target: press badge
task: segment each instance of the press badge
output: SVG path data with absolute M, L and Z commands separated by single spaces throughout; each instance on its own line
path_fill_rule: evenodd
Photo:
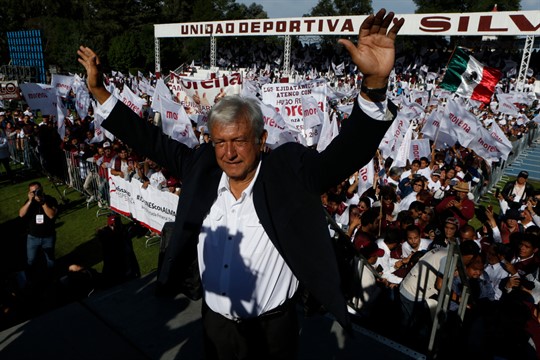
M 43 224 L 44 222 L 44 215 L 42 214 L 37 214 L 36 217 L 36 224 Z

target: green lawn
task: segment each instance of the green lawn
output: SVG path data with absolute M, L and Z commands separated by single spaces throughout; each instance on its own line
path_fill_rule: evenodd
M 40 181 L 44 187 L 46 193 L 55 197 L 60 202 L 60 210 L 57 222 L 57 232 L 56 255 L 59 274 L 65 272 L 69 264 L 77 262 L 85 266 L 90 266 L 99 271 L 103 268 L 101 246 L 95 238 L 96 231 L 106 225 L 106 214 L 97 217 L 98 209 L 95 203 L 88 209 L 84 197 L 79 193 L 63 185 L 56 187 L 46 178 L 29 172 L 17 170 L 24 175 L 15 185 L 0 177 L 0 225 L 1 237 L 4 243 L 4 250 L 11 249 L 4 252 L 2 268 L 9 270 L 14 267 L 20 266 L 20 261 L 24 256 L 25 247 L 21 245 L 25 242 L 21 221 L 18 217 L 18 211 L 27 199 L 28 184 L 35 180 Z M 133 239 L 133 245 L 141 270 L 141 274 L 144 275 L 156 269 L 159 249 L 159 245 L 145 247 L 146 239 L 143 235 Z M 61 200 L 64 193 L 67 201 Z M 128 219 L 123 219 L 123 223 L 128 223 Z

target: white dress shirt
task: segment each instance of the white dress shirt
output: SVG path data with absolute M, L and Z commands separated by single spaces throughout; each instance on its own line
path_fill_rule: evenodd
M 210 309 L 230 319 L 238 319 L 255 317 L 275 308 L 294 295 L 298 287 L 298 281 L 265 232 L 256 213 L 253 201 L 253 185 L 258 175 L 260 167 L 260 162 L 255 176 L 251 183 L 242 193 L 239 199 L 235 199 L 230 190 L 228 177 L 223 173 L 217 190 L 218 196 L 204 222 L 199 236 L 198 253 L 200 273 L 204 290 L 204 299 Z

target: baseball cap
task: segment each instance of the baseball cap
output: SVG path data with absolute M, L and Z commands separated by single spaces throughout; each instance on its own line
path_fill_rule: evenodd
M 448 223 L 454 225 L 458 228 L 459 228 L 459 222 L 457 218 L 453 217 L 448 217 L 445 222 L 446 223 Z
M 530 174 L 526 171 L 520 171 L 518 175 L 518 177 L 521 177 L 527 179 L 529 175 Z
M 103 148 L 107 148 L 111 146 L 110 142 L 107 141 L 103 143 Z
M 436 176 L 441 176 L 441 171 L 437 169 L 437 170 L 432 171 L 431 174 L 431 175 Z

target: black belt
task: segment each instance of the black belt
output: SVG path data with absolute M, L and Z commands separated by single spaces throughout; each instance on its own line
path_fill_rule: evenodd
M 290 297 L 292 298 L 287 299 L 280 305 L 259 315 L 255 317 L 247 318 L 239 318 L 231 319 L 218 313 L 215 313 L 230 321 L 239 324 L 246 324 L 258 321 L 263 321 L 278 317 L 286 313 L 292 309 L 294 309 L 294 305 L 296 304 L 296 296 Z M 209 308 L 205 303 L 203 306 L 206 306 L 208 311 L 215 312 Z

